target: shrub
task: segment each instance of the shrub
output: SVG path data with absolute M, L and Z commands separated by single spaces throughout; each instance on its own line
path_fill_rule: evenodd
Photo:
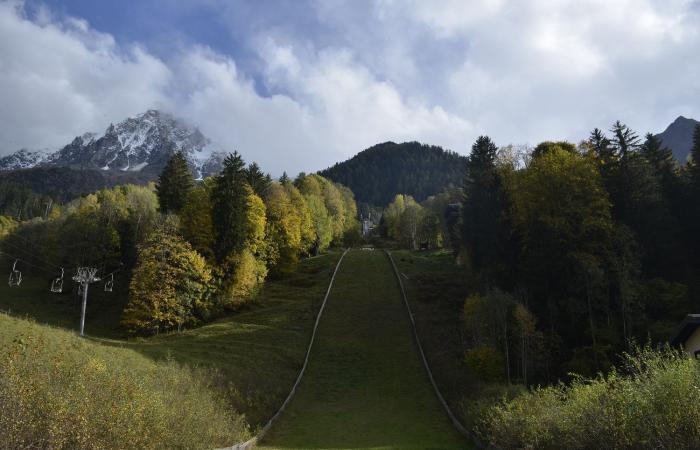
M 210 375 L 181 367 L 172 362 L 155 363 L 129 350 L 111 348 L 81 340 L 69 333 L 32 324 L 26 321 L 0 316 L 0 405 L 0 440 L 2 448 L 65 448 L 98 449 L 215 448 L 231 444 L 245 438 L 248 434 L 242 417 L 231 410 L 214 384 Z
M 540 388 L 509 401 L 503 401 L 488 409 L 477 427 L 477 432 L 483 439 L 496 448 L 581 449 L 615 448 L 620 449 L 655 448 L 700 448 L 700 363 L 684 354 L 668 349 L 656 351 L 646 348 L 625 356 L 623 367 L 592 379 L 577 378 L 571 384 Z

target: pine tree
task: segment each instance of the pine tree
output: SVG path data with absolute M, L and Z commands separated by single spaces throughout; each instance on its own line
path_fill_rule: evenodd
M 506 201 L 503 187 L 496 166 L 497 147 L 488 136 L 480 136 L 472 147 L 472 151 L 467 161 L 466 174 L 464 182 L 462 207 L 463 223 L 463 241 L 469 253 L 474 268 L 479 272 L 489 267 L 494 267 L 497 258 L 507 240 L 502 236 L 504 215 L 506 208 Z
M 690 175 L 695 197 L 696 205 L 700 196 L 700 124 L 697 124 L 694 131 L 693 141 L 693 145 L 691 149 L 691 160 L 689 166 Z
M 269 174 L 264 174 L 256 162 L 252 162 L 245 171 L 246 180 L 256 194 L 261 197 L 264 198 L 271 183 L 271 178 Z
M 600 129 L 596 128 L 591 133 L 588 141 L 597 157 L 603 165 L 612 161 L 614 157 L 614 152 L 610 141 Z
M 611 130 L 613 133 L 613 138 L 611 142 L 615 148 L 617 153 L 622 160 L 625 160 L 629 154 L 634 152 L 640 148 L 640 138 L 635 132 L 626 125 L 622 123 L 618 120 L 613 124 L 613 128 Z
M 160 211 L 164 213 L 176 213 L 180 212 L 184 204 L 188 194 L 194 186 L 194 181 L 183 152 L 177 152 L 168 162 L 160 175 L 156 188 L 160 206 Z
M 233 253 L 243 251 L 247 237 L 247 210 L 248 206 L 247 197 L 245 164 L 239 153 L 235 152 L 224 160 L 222 172 L 216 177 L 212 192 L 212 220 L 215 233 L 215 254 L 220 263 Z

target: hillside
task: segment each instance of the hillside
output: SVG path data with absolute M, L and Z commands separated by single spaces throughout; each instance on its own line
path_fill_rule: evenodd
M 682 164 L 687 161 L 692 145 L 694 129 L 699 122 L 693 119 L 680 116 L 664 130 L 664 131 L 656 136 L 662 140 L 663 144 L 671 149 L 675 158 Z
M 444 150 L 440 147 L 411 142 L 399 144 L 392 142 L 386 142 L 366 149 L 347 161 L 339 163 L 318 173 L 323 176 L 348 187 L 354 192 L 357 201 L 379 206 L 387 205 L 398 192 L 413 196 L 416 200 L 421 201 L 451 185 L 461 185 L 466 158 L 454 152 Z
M 156 361 L 131 349 L 111 347 L 78 337 L 74 333 L 0 313 L 0 381 L 0 440 L 2 448 L 71 448 L 92 449 L 115 448 L 181 448 L 204 449 L 223 446 L 244 439 L 248 434 L 243 417 L 231 409 L 214 374 L 203 370 L 184 367 L 172 361 Z

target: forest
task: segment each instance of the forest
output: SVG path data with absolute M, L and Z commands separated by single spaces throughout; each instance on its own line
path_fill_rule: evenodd
M 439 193 L 449 187 L 460 187 L 464 175 L 465 157 L 437 146 L 433 146 L 412 142 L 397 144 L 390 141 L 369 148 L 359 153 L 352 158 L 319 172 L 320 175 L 346 186 L 354 192 L 357 202 L 378 207 L 383 207 L 393 200 L 396 194 L 410 195 L 419 202 L 431 196 Z
M 700 173 L 695 165 L 679 166 L 668 149 L 649 133 L 644 140 L 622 123 L 616 121 L 608 134 L 596 128 L 587 140 L 577 145 L 565 142 L 543 142 L 526 154 L 501 150 L 487 137 L 481 136 L 473 146 L 463 187 L 461 245 L 465 250 L 472 295 L 466 300 L 463 312 L 471 346 L 467 357 L 489 361 L 504 360 L 506 377 L 522 379 L 526 384 L 550 381 L 571 372 L 592 375 L 616 363 L 616 356 L 636 344 L 666 342 L 682 318 L 691 311 L 698 296 L 698 219 L 700 200 Z M 700 158 L 700 130 L 696 130 L 693 154 Z
M 359 237 L 356 205 L 351 190 L 317 175 L 300 175 L 295 181 L 285 177 L 275 182 L 254 163 L 247 166 L 238 153 L 227 157 L 224 169 L 218 176 L 195 182 L 183 154 L 175 154 L 162 172 L 157 183 L 141 186 L 128 184 L 104 189 L 62 204 L 12 184 L 0 185 L 5 203 L 5 213 L 13 213 L 18 206 L 24 212 L 26 221 L 11 214 L 0 217 L 1 248 L 4 264 L 24 273 L 44 277 L 48 281 L 65 279 L 66 289 L 74 289 L 68 278 L 76 266 L 90 266 L 98 269 L 97 277 L 118 277 L 128 282 L 128 301 L 122 313 L 122 326 L 131 335 L 148 335 L 194 327 L 246 304 L 254 299 L 268 276 L 280 276 L 294 270 L 299 258 L 324 252 L 331 244 L 351 243 Z

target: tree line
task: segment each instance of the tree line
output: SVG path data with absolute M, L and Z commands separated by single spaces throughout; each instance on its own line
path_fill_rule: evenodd
M 360 236 L 356 205 L 351 191 L 318 175 L 300 174 L 294 181 L 285 176 L 275 182 L 254 163 L 247 166 L 239 154 L 234 152 L 226 158 L 222 173 L 198 182 L 193 179 L 183 154 L 175 154 L 160 175 L 158 183 L 145 186 L 125 185 L 104 189 L 61 205 L 55 205 L 43 216 L 20 222 L 7 218 L 0 220 L 0 227 L 6 236 L 0 243 L 6 264 L 19 257 L 21 270 L 50 278 L 57 276 L 60 269 L 87 265 L 100 268 L 98 276 L 119 269 L 129 279 L 128 300 L 122 315 L 122 325 L 130 334 L 153 334 L 197 325 L 221 313 L 239 308 L 254 299 L 267 276 L 281 276 L 293 270 L 300 257 L 325 251 L 329 246 L 352 242 Z
M 466 267 L 471 294 L 463 305 L 466 363 L 484 378 L 518 380 L 529 384 L 554 380 L 570 372 L 592 374 L 612 366 L 621 352 L 630 350 L 635 342 L 664 342 L 699 297 L 700 208 L 700 127 L 696 128 L 691 162 L 681 167 L 660 141 L 649 133 L 644 139 L 618 120 L 607 133 L 595 128 L 588 139 L 576 145 L 568 142 L 544 142 L 527 152 L 508 147 L 499 149 L 487 135 L 478 138 L 467 161 L 461 205 L 461 223 L 455 248 Z

